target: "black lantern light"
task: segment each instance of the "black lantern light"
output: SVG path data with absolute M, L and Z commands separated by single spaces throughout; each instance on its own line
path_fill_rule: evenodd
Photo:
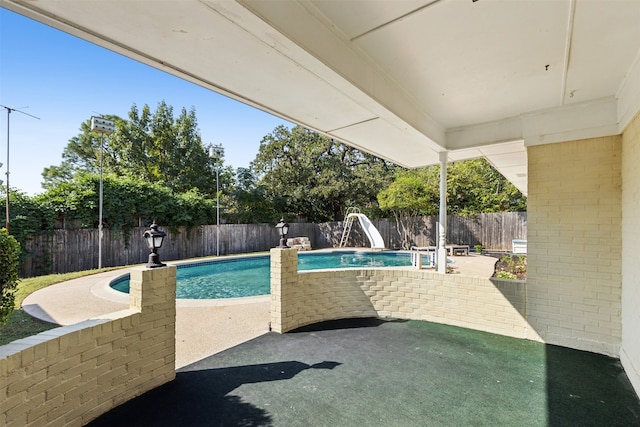
M 147 268 L 153 268 L 162 267 L 166 265 L 160 262 L 160 259 L 157 250 L 162 246 L 166 233 L 160 230 L 158 230 L 158 226 L 154 220 L 149 229 L 143 235 L 147 242 L 148 247 L 151 252 L 149 255 L 148 262 L 146 265 Z
M 288 232 L 289 226 L 284 220 L 282 217 L 277 225 L 276 224 L 276 229 L 277 229 L 280 236 L 280 240 L 278 248 L 288 248 L 287 244 L 286 243 L 286 237 Z

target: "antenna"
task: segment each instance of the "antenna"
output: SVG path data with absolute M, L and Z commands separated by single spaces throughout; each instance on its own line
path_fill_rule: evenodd
M 30 117 L 40 120 L 40 118 L 20 110 L 21 109 L 12 108 L 4 105 L 0 105 L 0 107 L 5 108 L 7 112 L 7 157 L 6 164 L 7 162 L 6 181 L 6 220 L 5 227 L 8 234 L 9 232 L 9 228 L 10 220 L 9 216 L 10 212 L 10 197 L 9 174 L 10 174 L 9 167 L 10 141 L 10 114 L 15 111 Z M 27 107 L 20 107 L 23 108 L 29 108 Z

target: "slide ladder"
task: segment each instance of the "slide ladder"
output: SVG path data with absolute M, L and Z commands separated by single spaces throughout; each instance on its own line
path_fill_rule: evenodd
M 344 228 L 339 247 L 343 247 L 348 240 L 355 219 L 358 219 L 363 230 L 370 242 L 373 249 L 385 249 L 384 241 L 379 232 L 369 219 L 356 208 L 348 208 Z
M 347 209 L 343 231 L 339 246 L 341 249 L 347 243 L 352 227 L 355 217 L 351 214 L 355 213 L 359 213 L 359 208 L 351 207 Z

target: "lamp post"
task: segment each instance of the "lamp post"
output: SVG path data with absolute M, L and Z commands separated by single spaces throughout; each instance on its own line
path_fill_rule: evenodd
M 116 129 L 113 121 L 99 117 L 92 116 L 91 119 L 91 131 L 93 132 L 100 133 L 100 173 L 99 196 L 99 221 L 98 225 L 99 233 L 99 238 L 98 269 L 102 269 L 102 250 L 103 228 L 103 149 L 103 140 L 104 134 L 110 135 Z
M 276 228 L 278 231 L 280 238 L 279 244 L 278 248 L 288 248 L 288 245 L 286 243 L 286 237 L 288 233 L 289 225 L 285 222 L 283 218 L 281 218 L 279 222 L 276 226 Z
M 219 196 L 219 169 L 220 165 L 218 162 L 216 169 L 216 226 L 216 256 L 219 256 L 219 227 L 220 223 Z M 221 143 L 217 145 L 209 145 L 209 158 L 219 160 L 224 156 L 224 149 Z
M 11 112 L 16 111 L 33 118 L 40 120 L 40 118 L 19 110 L 2 105 L 0 106 L 6 109 L 7 113 L 7 154 L 6 189 L 6 217 L 5 226 L 7 233 L 9 233 L 10 223 L 10 196 L 9 173 L 10 175 L 9 166 L 10 142 L 10 116 Z
M 150 229 L 144 232 L 143 237 L 147 240 L 147 245 L 150 251 L 148 262 L 146 265 L 147 268 L 154 268 L 166 266 L 167 265 L 160 262 L 160 258 L 157 252 L 161 247 L 163 243 L 164 238 L 166 237 L 166 233 L 160 230 L 158 230 L 158 226 L 154 220 L 150 227 Z

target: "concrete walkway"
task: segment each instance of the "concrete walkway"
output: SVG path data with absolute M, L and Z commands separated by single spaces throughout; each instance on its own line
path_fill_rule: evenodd
M 270 296 L 253 297 L 212 300 L 177 300 L 176 329 L 176 368 L 180 368 L 199 360 L 252 339 L 268 332 Z M 60 325 L 70 325 L 105 314 L 129 308 L 129 296 L 110 287 L 109 284 L 114 278 L 130 272 L 126 269 L 109 271 L 71 280 L 42 289 L 28 296 L 24 301 L 22 307 L 29 315 L 48 322 Z M 473 254 L 468 256 L 455 256 L 452 264 L 453 274 L 462 274 L 470 276 L 491 277 L 497 259 Z
M 220 300 L 177 300 L 176 315 L 176 369 L 244 342 L 268 332 L 270 296 L 263 296 Z M 42 289 L 26 297 L 21 308 L 30 315 L 48 322 L 60 325 L 70 325 L 105 314 L 129 308 L 129 296 L 109 287 L 110 280 L 127 273 L 127 269 L 106 272 L 71 280 Z

